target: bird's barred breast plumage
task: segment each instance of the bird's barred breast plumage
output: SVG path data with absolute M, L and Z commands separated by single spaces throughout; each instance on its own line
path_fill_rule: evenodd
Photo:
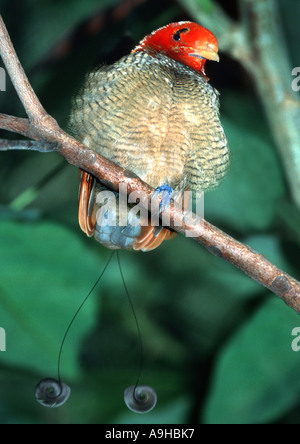
M 196 71 L 163 55 L 155 57 L 142 52 L 128 55 L 112 65 L 103 67 L 88 75 L 84 88 L 74 101 L 71 117 L 71 125 L 75 136 L 90 148 L 100 153 L 123 167 L 132 171 L 153 187 L 166 184 L 177 190 L 203 190 L 216 186 L 225 174 L 229 163 L 229 152 L 226 137 L 219 119 L 219 105 L 218 92 Z

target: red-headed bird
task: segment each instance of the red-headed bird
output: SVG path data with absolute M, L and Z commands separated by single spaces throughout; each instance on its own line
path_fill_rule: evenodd
M 159 192 L 172 196 L 173 191 L 200 191 L 215 187 L 226 173 L 229 163 L 229 152 L 227 140 L 219 118 L 219 94 L 209 83 L 204 71 L 206 60 L 219 61 L 217 40 L 211 32 L 196 23 L 186 21 L 167 25 L 147 35 L 131 53 L 110 66 L 104 66 L 88 75 L 85 85 L 74 101 L 70 121 L 75 137 L 91 149 L 98 152 L 122 167 L 133 172 Z M 133 205 L 128 204 L 125 217 L 121 217 L 119 207 L 115 205 L 120 196 L 114 192 L 116 199 L 103 210 L 103 201 L 96 198 L 107 188 L 86 172 L 82 172 L 79 202 L 79 222 L 82 229 L 88 236 L 93 236 L 103 245 L 112 249 L 122 248 L 149 251 L 159 246 L 163 240 L 174 237 L 175 232 L 167 228 L 141 225 L 142 215 L 127 213 Z M 114 219 L 114 223 L 107 222 Z

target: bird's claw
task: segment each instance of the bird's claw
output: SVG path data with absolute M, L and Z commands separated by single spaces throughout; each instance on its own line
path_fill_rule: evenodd
M 151 201 L 152 200 L 154 200 L 158 195 L 162 194 L 162 198 L 159 207 L 159 212 L 162 213 L 170 204 L 173 193 L 173 189 L 168 185 L 163 185 L 159 187 L 154 191 Z

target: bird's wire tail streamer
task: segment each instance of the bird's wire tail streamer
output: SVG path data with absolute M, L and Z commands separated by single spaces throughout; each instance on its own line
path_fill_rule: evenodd
M 155 391 L 152 386 L 146 385 L 139 385 L 143 369 L 144 355 L 142 336 L 141 333 L 138 320 L 130 294 L 126 284 L 119 255 L 117 251 L 117 256 L 120 273 L 123 285 L 134 317 L 137 329 L 139 341 L 140 351 L 140 360 L 139 371 L 137 379 L 135 385 L 126 388 L 124 392 L 124 399 L 125 403 L 130 410 L 135 413 L 143 414 L 151 412 L 155 407 L 157 403 L 157 395 Z
M 99 283 L 107 269 L 114 255 L 114 251 L 113 251 L 100 275 L 97 280 L 88 294 L 84 299 L 78 308 L 67 328 L 63 338 L 61 344 L 58 357 L 58 365 L 57 369 L 58 375 L 58 380 L 60 384 L 61 382 L 61 361 L 63 349 L 66 339 L 71 328 L 73 324 L 79 313 L 93 292 Z
M 112 259 L 115 252 L 112 252 L 103 270 L 97 280 L 88 294 L 81 303 L 69 324 L 66 330 L 62 340 L 60 348 L 58 357 L 57 370 L 58 376 L 57 380 L 52 378 L 46 378 L 41 380 L 37 385 L 35 391 L 35 396 L 38 403 L 44 407 L 51 408 L 58 408 L 65 404 L 68 400 L 71 394 L 71 389 L 66 383 L 62 381 L 61 376 L 61 361 L 63 349 L 66 339 L 71 328 L 73 324 L 79 313 L 99 283 Z
M 141 332 L 138 320 L 130 294 L 126 284 L 122 268 L 119 253 L 117 250 L 117 256 L 118 264 L 122 281 L 126 295 L 128 299 L 132 312 L 135 321 L 138 334 L 140 351 L 140 360 L 138 377 L 134 387 L 134 394 L 138 386 L 141 378 L 143 368 L 144 356 L 143 344 Z

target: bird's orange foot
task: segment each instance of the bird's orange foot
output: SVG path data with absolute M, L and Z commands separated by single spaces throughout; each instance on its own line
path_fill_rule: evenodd
M 168 185 L 163 185 L 155 189 L 152 198 L 152 200 L 156 198 L 158 195 L 162 194 L 162 198 L 159 207 L 159 212 L 162 213 L 170 204 L 173 193 L 174 192 L 172 188 Z

